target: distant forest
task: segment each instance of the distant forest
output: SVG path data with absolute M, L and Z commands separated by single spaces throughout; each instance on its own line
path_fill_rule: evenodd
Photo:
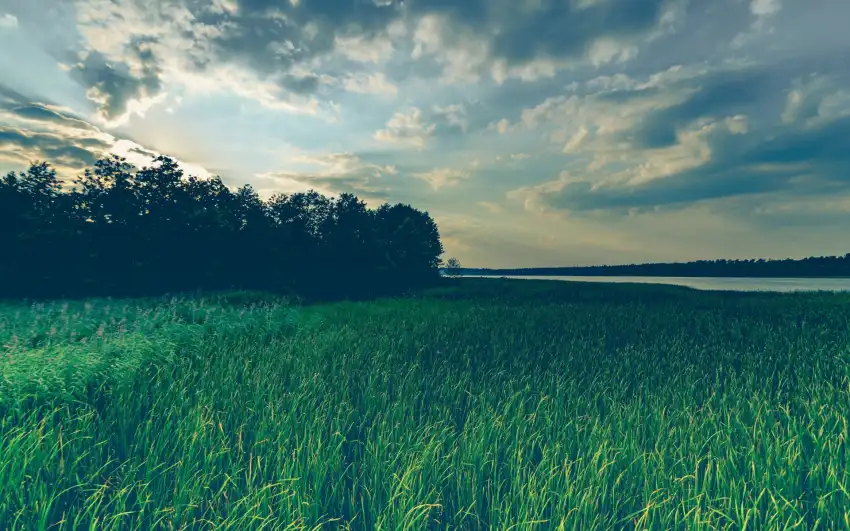
M 229 289 L 263 289 L 321 298 L 359 297 L 395 293 L 437 281 L 443 250 L 437 226 L 429 214 L 405 204 L 385 204 L 374 210 L 350 193 L 332 199 L 314 191 L 276 195 L 264 201 L 248 184 L 233 192 L 217 177 L 207 180 L 185 175 L 173 158 L 157 157 L 149 167 L 137 168 L 115 155 L 97 161 L 66 189 L 53 168 L 46 162 L 32 164 L 27 171 L 0 176 L 0 297 L 38 297 L 127 295 L 140 296 L 182 291 Z
M 850 253 L 843 256 L 812 257 L 801 259 L 787 259 L 705 260 L 682 263 L 655 263 L 603 266 L 534 268 L 516 269 L 476 269 L 464 268 L 456 271 L 460 274 L 472 275 L 537 276 L 654 276 L 677 277 L 831 277 L 850 277 Z

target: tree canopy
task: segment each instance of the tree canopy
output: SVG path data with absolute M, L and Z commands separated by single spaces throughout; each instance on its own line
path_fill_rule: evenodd
M 263 201 L 249 184 L 232 192 L 218 177 L 203 179 L 185 175 L 174 160 L 160 155 L 147 167 L 137 168 L 114 154 L 98 161 L 66 188 L 48 162 L 33 163 L 27 171 L 0 177 L 0 297 L 41 296 L 139 295 L 202 289 L 268 289 L 319 297 L 357 297 L 387 294 L 431 283 L 438 278 L 443 250 L 437 226 L 429 214 L 406 204 L 385 204 L 373 210 L 351 193 L 329 198 L 315 191 L 277 195 Z

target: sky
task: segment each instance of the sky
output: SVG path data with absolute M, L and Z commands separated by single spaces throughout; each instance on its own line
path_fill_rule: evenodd
M 142 167 L 159 153 L 176 158 L 189 175 L 218 175 L 232 188 L 250 183 L 262 197 L 311 189 L 331 195 L 350 191 L 370 204 L 405 202 L 430 213 L 438 224 L 447 254 L 470 267 L 519 267 L 606 264 L 722 258 L 838 256 L 850 252 L 850 4 L 843 0 L 0 0 L 0 172 L 24 169 L 32 161 L 48 160 L 64 178 L 72 178 L 106 153 L 115 153 Z

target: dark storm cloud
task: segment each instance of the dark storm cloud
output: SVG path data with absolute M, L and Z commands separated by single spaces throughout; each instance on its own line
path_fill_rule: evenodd
M 684 206 L 699 201 L 783 192 L 799 197 L 821 195 L 850 190 L 850 152 L 847 148 L 850 137 L 850 117 L 846 117 L 820 127 L 802 130 L 790 130 L 745 147 L 739 147 L 739 140 L 720 133 L 713 141 L 714 152 L 712 162 L 697 168 L 637 185 L 611 185 L 592 188 L 589 183 L 572 183 L 555 192 L 542 193 L 541 198 L 550 207 L 571 211 L 644 209 L 669 206 Z

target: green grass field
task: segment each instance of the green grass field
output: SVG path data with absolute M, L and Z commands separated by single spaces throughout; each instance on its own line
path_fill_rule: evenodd
M 359 530 L 486 529 L 504 530 L 681 529 L 850 529 L 850 455 L 847 420 L 850 403 L 850 295 L 710 293 L 670 287 L 464 279 L 409 299 L 299 306 L 274 297 L 240 293 L 202 298 L 0 304 L 0 529 L 130 530 L 137 529 L 354 529 Z

